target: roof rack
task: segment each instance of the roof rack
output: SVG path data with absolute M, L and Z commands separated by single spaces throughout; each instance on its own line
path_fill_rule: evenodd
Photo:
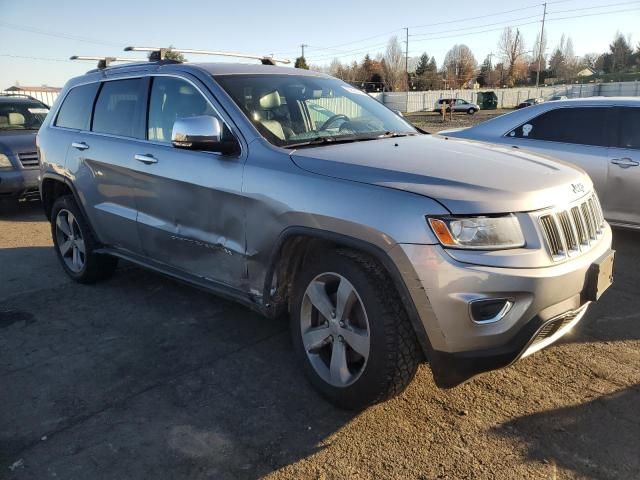
M 79 56 L 75 55 L 70 57 L 70 60 L 93 61 L 98 61 L 97 68 L 100 69 L 104 69 L 114 62 L 139 62 L 146 61 L 142 59 L 126 58 L 113 57 L 107 56 L 108 57 L 88 56 Z
M 148 52 L 150 53 L 149 58 L 150 61 L 161 61 L 166 59 L 166 53 L 171 52 L 186 54 L 209 55 L 242 58 L 258 60 L 264 65 L 275 65 L 276 63 L 289 64 L 291 60 L 275 58 L 273 56 L 259 55 L 254 55 L 238 53 L 218 51 L 214 51 L 191 49 L 181 49 L 170 47 L 166 48 L 158 47 L 141 47 L 129 46 L 124 49 L 125 51 Z

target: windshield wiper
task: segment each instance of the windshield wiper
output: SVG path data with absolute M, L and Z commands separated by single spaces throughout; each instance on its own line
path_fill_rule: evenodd
M 289 144 L 282 146 L 285 148 L 296 148 L 310 146 L 315 146 L 329 144 L 333 144 L 348 143 L 362 141 L 374 140 L 380 137 L 375 136 L 358 136 L 338 137 L 325 136 L 321 137 L 315 137 L 305 141 Z

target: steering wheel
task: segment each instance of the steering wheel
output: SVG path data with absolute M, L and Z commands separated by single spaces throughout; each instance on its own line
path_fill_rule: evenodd
M 337 114 L 332 116 L 323 123 L 319 130 L 324 130 L 328 129 L 329 126 L 337 120 L 342 119 L 346 121 L 350 121 L 349 117 L 343 114 Z

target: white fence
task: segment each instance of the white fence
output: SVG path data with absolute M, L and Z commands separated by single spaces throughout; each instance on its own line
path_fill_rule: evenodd
M 2 93 L 22 95 L 28 95 L 34 98 L 51 107 L 59 94 L 59 91 L 39 91 L 22 90 L 18 91 L 6 91 Z
M 483 91 L 493 91 L 497 94 L 498 108 L 513 108 L 526 99 L 541 97 L 546 98 L 556 95 L 562 95 L 572 98 L 599 96 L 640 96 L 640 81 L 624 82 L 589 84 L 563 85 L 536 88 L 530 87 L 503 89 L 457 90 L 444 90 L 417 92 L 395 92 L 375 93 L 369 94 L 390 108 L 404 112 L 432 111 L 436 102 L 439 98 L 460 98 L 472 102 L 477 102 L 477 93 Z

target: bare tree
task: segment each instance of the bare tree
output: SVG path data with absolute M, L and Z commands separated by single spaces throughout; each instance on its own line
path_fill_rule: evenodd
M 506 27 L 503 31 L 498 44 L 499 52 L 507 71 L 506 81 L 509 86 L 513 86 L 517 77 L 517 73 L 522 70 L 521 67 L 524 60 L 525 50 L 524 42 L 521 34 L 518 29 L 514 30 L 510 27 Z
M 537 72 L 539 67 L 540 71 L 546 70 L 547 63 L 546 59 L 547 41 L 547 36 L 545 32 L 540 40 L 540 33 L 538 33 L 536 37 L 532 51 L 531 67 L 531 71 Z
M 446 76 L 449 84 L 453 89 L 462 86 L 470 80 L 476 77 L 477 62 L 473 54 L 468 46 L 463 44 L 459 44 L 452 47 L 445 56 L 442 70 Z
M 384 56 L 384 62 L 383 75 L 384 81 L 387 87 L 395 91 L 402 91 L 407 89 L 407 81 L 404 69 L 404 64 L 405 56 L 397 36 L 393 36 L 389 40 Z

